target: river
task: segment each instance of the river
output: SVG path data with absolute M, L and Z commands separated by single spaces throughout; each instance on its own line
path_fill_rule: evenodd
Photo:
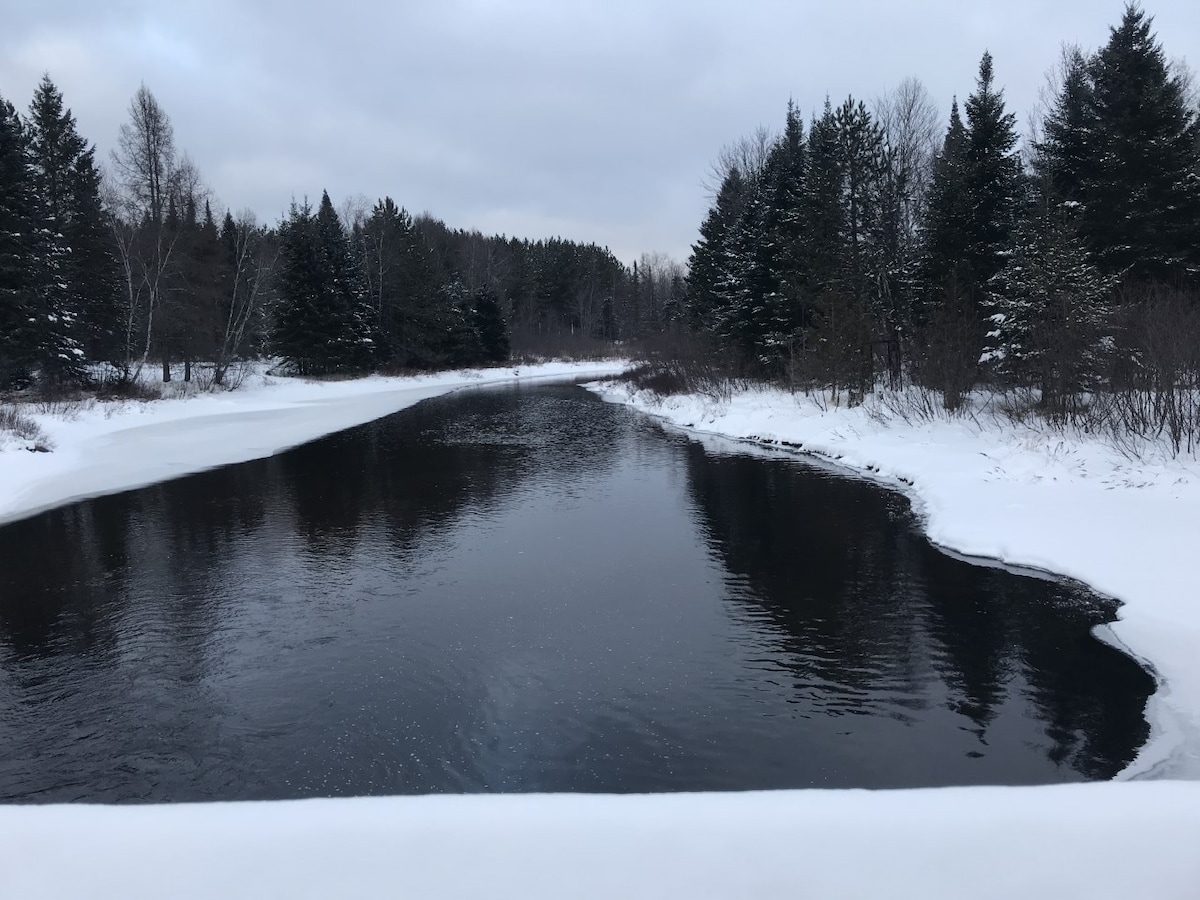
M 621 792 L 1051 783 L 1111 777 L 1133 758 L 1148 733 L 1143 713 L 1153 680 L 1130 659 L 1091 636 L 1092 628 L 1113 618 L 1116 605 L 1074 585 L 957 560 L 928 545 L 903 496 L 793 457 L 692 439 L 568 384 L 463 391 L 269 458 L 72 505 L 0 528 L 0 799 L 11 801 L 157 802 L 456 792 Z

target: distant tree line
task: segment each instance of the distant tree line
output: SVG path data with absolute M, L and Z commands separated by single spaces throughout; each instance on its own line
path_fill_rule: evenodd
M 951 410 L 978 384 L 1029 388 L 1049 415 L 1068 416 L 1102 391 L 1184 404 L 1200 373 L 1200 132 L 1195 87 L 1186 68 L 1169 63 L 1144 11 L 1131 4 L 1099 52 L 1066 48 L 1032 138 L 1021 154 L 1013 113 L 1007 112 L 990 53 L 983 54 L 974 88 L 939 137 L 935 108 L 919 83 L 911 79 L 869 109 L 863 102 L 827 103 L 806 127 L 792 104 L 777 139 L 760 132 L 727 148 L 718 160 L 715 196 L 689 261 L 683 316 L 694 333 L 709 337 L 734 371 L 826 388 L 854 403 L 880 383 L 913 383 L 936 391 Z
M 559 238 L 535 241 L 452 229 L 428 214 L 414 216 L 386 196 L 370 207 L 362 199 L 347 201 L 340 215 L 325 192 L 314 210 L 308 201 L 295 202 L 276 228 L 259 224 L 251 212 L 215 214 L 213 198 L 188 154 L 177 151 L 171 120 L 145 85 L 134 95 L 106 173 L 48 74 L 38 87 L 26 117 L 0 97 L 0 388 L 61 392 L 107 380 L 113 385 L 133 384 L 144 367 L 161 364 L 162 379 L 191 378 L 197 361 L 214 384 L 224 384 L 235 361 L 274 356 L 298 374 L 439 368 L 503 361 L 513 352 L 539 355 L 590 350 L 657 331 L 679 312 L 684 288 L 682 266 L 648 253 L 629 269 L 606 248 Z

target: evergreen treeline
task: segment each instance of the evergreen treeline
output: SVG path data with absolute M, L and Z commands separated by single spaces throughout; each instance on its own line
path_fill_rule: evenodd
M 1169 64 L 1144 11 L 1131 4 L 1099 52 L 1067 51 L 1039 135 L 1021 156 L 1014 115 L 1006 109 L 990 54 L 983 54 L 974 88 L 961 106 L 955 101 L 941 142 L 926 125 L 932 104 L 911 81 L 871 110 L 858 101 L 829 104 L 805 126 L 790 104 L 782 133 L 757 154 L 738 144 L 721 158 L 720 185 L 689 262 L 684 316 L 696 332 L 710 336 L 734 368 L 745 374 L 831 388 L 856 403 L 883 378 L 933 388 L 951 410 L 979 383 L 1030 388 L 1050 415 L 1070 415 L 1095 392 L 1129 390 L 1178 403 L 1200 374 L 1200 122 L 1186 79 Z
M 414 216 L 385 197 L 369 209 L 337 211 L 326 193 L 314 210 L 307 201 L 294 204 L 277 228 L 263 227 L 251 213 L 214 215 L 210 194 L 187 154 L 177 152 L 171 120 L 145 85 L 135 94 L 105 177 L 56 86 L 45 76 L 25 117 L 0 96 L 0 388 L 61 392 L 107 380 L 112 386 L 133 385 L 144 366 L 161 363 L 163 380 L 170 380 L 178 363 L 189 380 L 196 360 L 214 384 L 224 384 L 235 361 L 272 354 L 298 374 L 434 368 L 503 361 L 513 352 L 538 355 L 587 351 L 658 330 L 679 310 L 684 287 L 681 267 L 650 254 L 629 270 L 605 248 L 558 238 L 534 241 L 455 230 L 428 215 Z

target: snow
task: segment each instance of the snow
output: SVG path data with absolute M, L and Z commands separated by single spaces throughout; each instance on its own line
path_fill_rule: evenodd
M 912 497 L 931 539 L 950 550 L 1068 574 L 1124 601 L 1120 619 L 1105 635 L 1151 665 L 1161 680 L 1149 710 L 1152 739 L 1121 782 L 1047 787 L 607 796 L 571 795 L 442 796 L 154 806 L 0 806 L 0 897 L 236 898 L 240 897 L 603 898 L 815 897 L 860 898 L 1184 898 L 1200 898 L 1200 780 L 1200 715 L 1200 580 L 1193 568 L 1200 535 L 1200 466 L 1195 459 L 1132 461 L 1096 440 L 955 420 L 911 421 L 858 410 L 825 410 L 777 391 L 745 391 L 722 403 L 696 397 L 661 400 L 603 382 L 592 389 L 696 431 L 756 440 L 777 448 L 785 440 L 847 469 L 901 488 Z M 69 417 L 35 416 L 56 447 L 53 453 L 0 452 L 0 519 L 11 520 L 54 505 L 271 453 L 465 385 L 513 379 L 511 369 L 410 378 L 324 383 L 262 379 L 243 391 L 111 409 L 95 406 Z M 622 368 L 616 365 L 520 367 L 520 378 L 588 376 Z
M 1195 900 L 1200 882 L 1200 783 L 1150 783 L 1038 788 L 985 788 L 887 792 L 835 791 L 638 796 L 534 795 L 379 798 L 185 806 L 1 808 L 0 896 L 16 898 L 315 898 L 545 898 L 579 900 L 782 898 L 1010 900 L 1014 898 Z
M 61 405 L 56 412 L 37 412 L 37 406 L 20 411 L 38 423 L 54 451 L 50 453 L 21 453 L 33 442 L 16 440 L 0 431 L 0 524 L 73 501 L 134 488 L 216 467 L 264 457 L 342 429 L 352 427 L 395 412 L 420 401 L 461 388 L 504 382 L 565 378 L 593 378 L 624 370 L 624 362 L 574 363 L 554 362 L 536 365 L 462 371 L 403 378 L 377 376 L 358 380 L 326 381 L 269 377 L 258 371 L 239 390 L 197 394 L 190 397 L 163 401 Z

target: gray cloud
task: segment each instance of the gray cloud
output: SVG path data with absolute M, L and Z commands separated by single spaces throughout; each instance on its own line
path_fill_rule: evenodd
M 951 96 L 969 94 L 982 50 L 991 49 L 1008 101 L 1022 122 L 1063 40 L 1097 47 L 1124 6 L 1085 0 L 1044 3 L 886 2 L 575 2 L 472 0 L 433 3 L 163 2 L 19 2 L 0 35 L 0 93 L 23 108 L 43 71 L 49 71 L 75 112 L 84 134 L 108 154 L 138 83 L 145 82 L 174 121 L 178 146 L 189 153 L 224 206 L 253 208 L 264 220 L 276 220 L 294 196 L 389 195 L 416 213 L 426 209 L 455 226 L 533 237 L 559 235 L 609 245 L 625 261 L 658 249 L 684 259 L 707 205 L 701 181 L 720 146 L 762 125 L 779 126 L 789 96 L 808 114 L 830 97 L 875 97 L 910 74 L 921 78 L 947 113 Z M 1191 0 L 1165 0 L 1148 6 L 1170 56 L 1194 53 L 1200 31 L 1200 8 Z

